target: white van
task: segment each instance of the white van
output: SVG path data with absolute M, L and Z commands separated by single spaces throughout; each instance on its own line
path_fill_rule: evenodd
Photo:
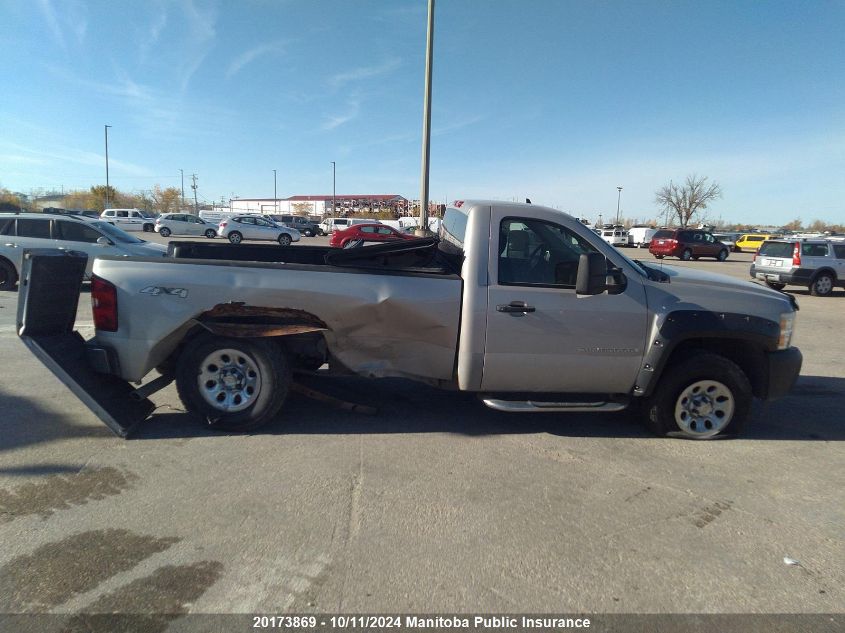
M 126 231 L 138 231 L 153 232 L 155 225 L 155 218 L 146 214 L 138 209 L 120 209 L 114 208 L 105 210 L 100 214 L 100 219 L 116 226 Z
M 613 227 L 611 228 L 605 228 L 601 230 L 601 236 L 604 241 L 616 247 L 628 246 L 628 233 L 622 227 Z
M 657 231 L 655 228 L 634 226 L 628 232 L 628 246 L 635 246 L 639 248 L 644 246 L 648 247 L 652 238 Z
M 343 230 L 357 224 L 372 223 L 382 223 L 378 220 L 370 218 L 326 218 L 320 223 L 320 227 L 325 235 L 329 235 L 336 230 Z

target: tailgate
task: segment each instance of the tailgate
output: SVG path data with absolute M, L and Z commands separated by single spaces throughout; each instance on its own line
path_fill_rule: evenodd
M 120 437 L 127 437 L 138 424 L 150 416 L 155 406 L 149 399 L 133 397 L 133 386 L 117 376 L 95 372 L 88 361 L 85 340 L 73 329 L 87 257 L 84 253 L 54 249 L 25 250 L 19 289 L 17 327 L 19 337 L 43 364 L 55 375 L 96 415 Z

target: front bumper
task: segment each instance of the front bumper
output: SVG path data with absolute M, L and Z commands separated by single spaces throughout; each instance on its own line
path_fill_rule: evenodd
M 800 372 L 803 358 L 799 348 L 791 347 L 785 350 L 766 353 L 766 357 L 768 373 L 768 383 L 764 400 L 769 401 L 777 399 L 787 395 L 795 383 Z

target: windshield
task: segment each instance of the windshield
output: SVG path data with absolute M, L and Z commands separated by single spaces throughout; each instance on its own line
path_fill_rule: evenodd
M 144 240 L 139 239 L 130 235 L 122 230 L 107 222 L 100 221 L 90 223 L 103 233 L 113 240 L 118 242 L 132 244 L 144 243 Z

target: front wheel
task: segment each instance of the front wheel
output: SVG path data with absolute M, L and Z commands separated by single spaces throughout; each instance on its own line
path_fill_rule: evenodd
M 728 257 L 728 251 L 724 249 L 720 250 L 717 256 L 717 260 L 721 262 L 724 262 Z
M 215 230 L 213 229 L 207 229 L 204 234 L 207 239 L 215 238 L 217 234 Z
M 242 239 L 243 239 L 241 234 L 236 231 L 234 231 L 229 234 L 228 238 L 231 244 L 237 244 L 241 243 Z
M 13 265 L 7 261 L 0 261 L 0 290 L 8 291 L 13 289 L 18 279 L 17 273 Z
M 154 225 L 150 223 L 145 223 L 143 226 L 143 231 L 146 232 L 153 232 L 154 230 Z
M 684 261 L 688 261 L 691 259 L 692 255 L 692 251 L 689 249 L 685 249 L 682 253 L 680 257 L 680 259 Z
M 179 396 L 188 411 L 202 416 L 208 427 L 217 430 L 244 432 L 255 429 L 272 420 L 280 410 L 288 393 L 291 377 L 289 364 L 280 347 L 270 341 L 261 339 L 239 339 L 219 337 L 209 337 L 187 348 L 176 367 L 176 383 Z
M 278 243 L 282 246 L 288 246 L 291 244 L 292 240 L 291 236 L 287 234 L 281 234 L 278 238 Z
M 707 352 L 701 352 L 668 368 L 651 396 L 647 400 L 645 411 L 645 423 L 655 434 L 663 436 L 678 436 L 691 439 L 709 439 L 730 434 L 735 435 L 739 433 L 749 414 L 752 397 L 751 385 L 742 370 L 734 363 L 725 357 Z
M 160 236 L 167 238 L 171 235 L 171 231 L 170 229 L 166 227 L 162 227 L 159 232 Z
M 655 258 L 658 259 L 663 259 L 664 257 L 664 255 L 655 255 Z
M 834 280 L 831 274 L 827 273 L 822 273 L 816 276 L 809 288 L 811 295 L 823 297 L 831 295 L 834 287 Z

